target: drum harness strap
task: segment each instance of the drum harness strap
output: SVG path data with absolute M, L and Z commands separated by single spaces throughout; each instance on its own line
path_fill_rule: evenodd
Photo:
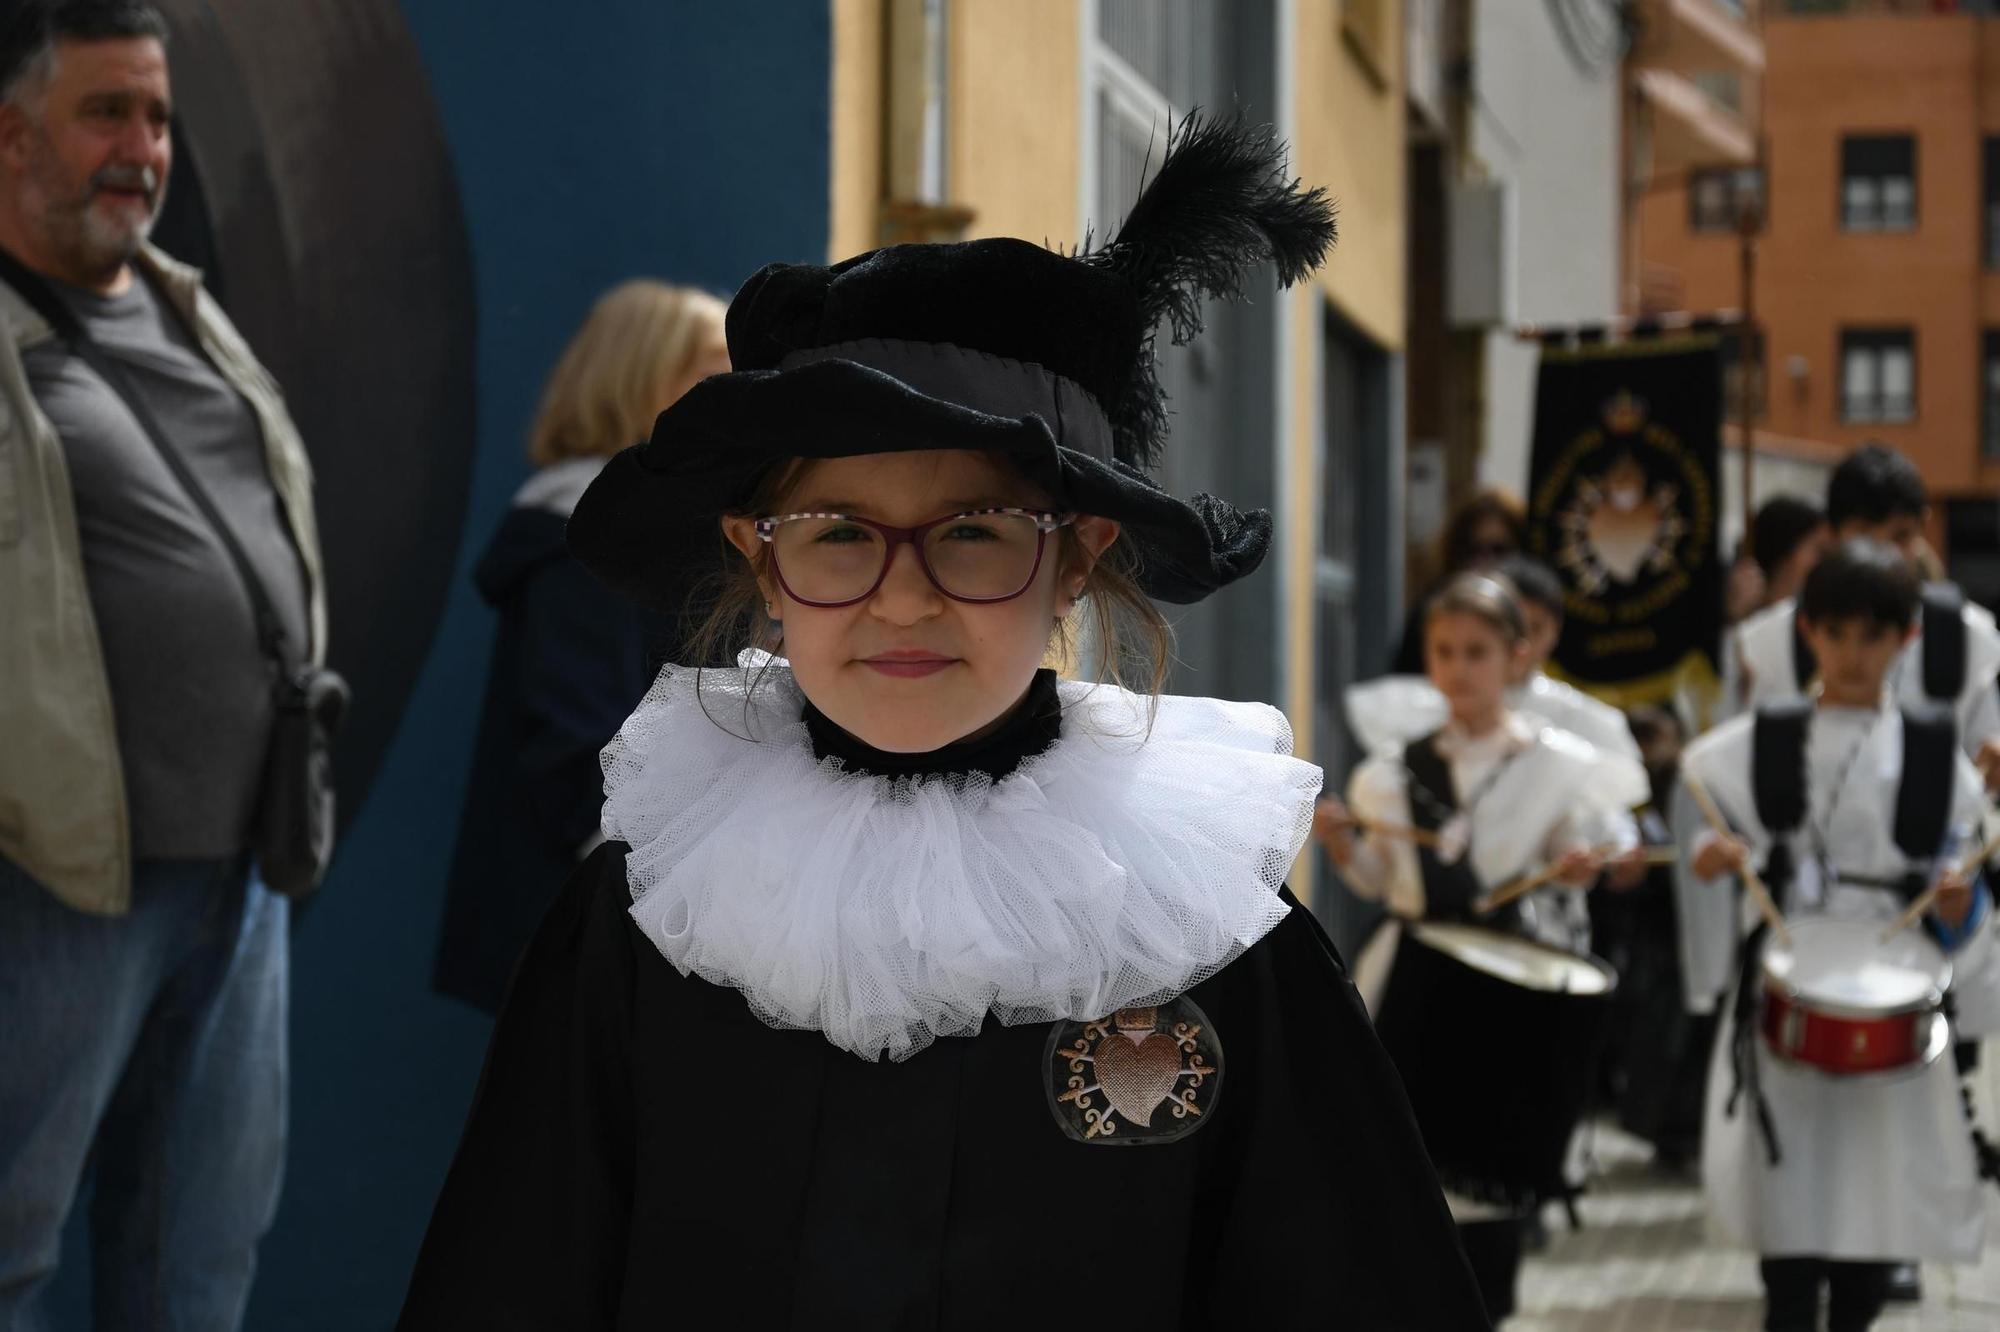
M 1957 740 L 1955 718 L 1945 706 L 1928 703 L 1903 706 L 1903 761 L 1892 837 L 1912 868 L 1899 880 L 1881 880 L 1843 873 L 1841 882 L 1893 891 L 1907 903 L 1925 889 L 1933 860 L 1949 829 Z M 1765 704 L 1755 715 L 1752 751 L 1752 786 L 1757 815 L 1773 842 L 1763 875 L 1782 904 L 1787 904 L 1798 872 L 1791 840 L 1806 824 L 1810 789 L 1806 758 L 1806 737 L 1814 706 L 1811 699 Z M 1747 1091 L 1773 1167 L 1782 1157 L 1768 1103 L 1759 1086 L 1756 1003 L 1760 986 L 1759 965 L 1767 928 L 1761 924 L 1745 938 L 1739 950 L 1731 1048 L 1734 1081 L 1724 1112 L 1733 1116 L 1738 1101 Z M 1872 729 L 1859 739 L 1834 778 L 1826 821 L 1829 825 L 1852 768 L 1873 733 Z M 1974 1129 L 1974 1144 L 1984 1177 L 1989 1164 L 2000 1173 L 2000 1154 Z M 1823 828 L 1810 829 L 1824 854 L 1826 839 Z
M 1494 788 L 1519 754 L 1502 759 L 1462 807 L 1459 803 L 1448 763 L 1438 752 L 1432 735 L 1410 742 L 1403 755 L 1412 824 L 1425 832 L 1437 832 L 1462 811 L 1468 823 L 1479 801 Z M 1476 917 L 1472 907 L 1485 891 L 1472 867 L 1469 845 L 1454 862 L 1446 863 L 1431 846 L 1418 846 L 1417 852 L 1425 893 L 1427 919 L 1467 923 L 1474 922 L 1496 929 L 1518 931 L 1521 915 L 1518 903 L 1509 903 L 1489 917 Z

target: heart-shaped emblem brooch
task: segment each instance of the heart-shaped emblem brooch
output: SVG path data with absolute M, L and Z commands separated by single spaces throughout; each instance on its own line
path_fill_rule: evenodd
M 1090 1022 L 1054 1023 L 1047 1050 L 1047 1080 L 1050 1106 L 1065 1134 L 1078 1141 L 1095 1144 L 1159 1144 L 1173 1142 L 1193 1132 L 1213 1114 L 1220 1093 L 1223 1050 L 1210 1022 L 1192 1001 L 1183 996 L 1161 1006 L 1123 1009 L 1111 1016 Z

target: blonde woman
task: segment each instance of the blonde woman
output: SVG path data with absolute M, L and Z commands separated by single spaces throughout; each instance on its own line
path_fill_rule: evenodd
M 500 616 L 448 894 L 434 982 L 439 991 L 496 1012 L 514 963 L 569 869 L 595 842 L 602 792 L 596 755 L 643 695 L 650 679 L 648 650 L 676 636 L 604 589 L 566 552 L 563 533 L 578 498 L 612 454 L 649 436 L 656 416 L 702 378 L 729 370 L 721 301 L 701 291 L 643 279 L 624 282 L 599 299 L 551 372 L 528 444 L 535 471 L 521 487 L 474 573 L 478 590 Z

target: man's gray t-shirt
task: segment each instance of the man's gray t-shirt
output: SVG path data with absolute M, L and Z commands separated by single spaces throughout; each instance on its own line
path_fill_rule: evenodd
M 230 856 L 250 846 L 273 715 L 274 669 L 258 644 L 251 601 L 223 544 L 116 392 L 60 342 L 33 349 L 24 357 L 31 390 L 61 435 L 73 490 L 85 570 L 111 688 L 135 858 L 205 858 Z M 127 291 L 111 298 L 52 283 L 97 343 L 118 361 L 247 553 L 278 612 L 293 660 L 303 653 L 307 632 L 306 583 L 284 510 L 269 477 L 261 429 L 250 406 L 211 365 L 177 315 L 144 278 L 136 275 Z

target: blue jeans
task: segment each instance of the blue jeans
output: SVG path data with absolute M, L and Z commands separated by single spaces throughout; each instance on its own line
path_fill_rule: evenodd
M 132 911 L 122 918 L 99 918 L 63 906 L 13 864 L 0 859 L 0 1332 L 29 1332 L 47 1327 L 36 1296 L 57 1268 L 61 1233 L 88 1162 L 97 1172 L 90 1217 L 94 1322 L 97 1329 L 227 1332 L 241 1322 L 254 1269 L 256 1245 L 274 1218 L 283 1170 L 287 1087 L 288 903 L 262 886 L 243 857 L 228 861 L 143 862 L 135 869 Z

